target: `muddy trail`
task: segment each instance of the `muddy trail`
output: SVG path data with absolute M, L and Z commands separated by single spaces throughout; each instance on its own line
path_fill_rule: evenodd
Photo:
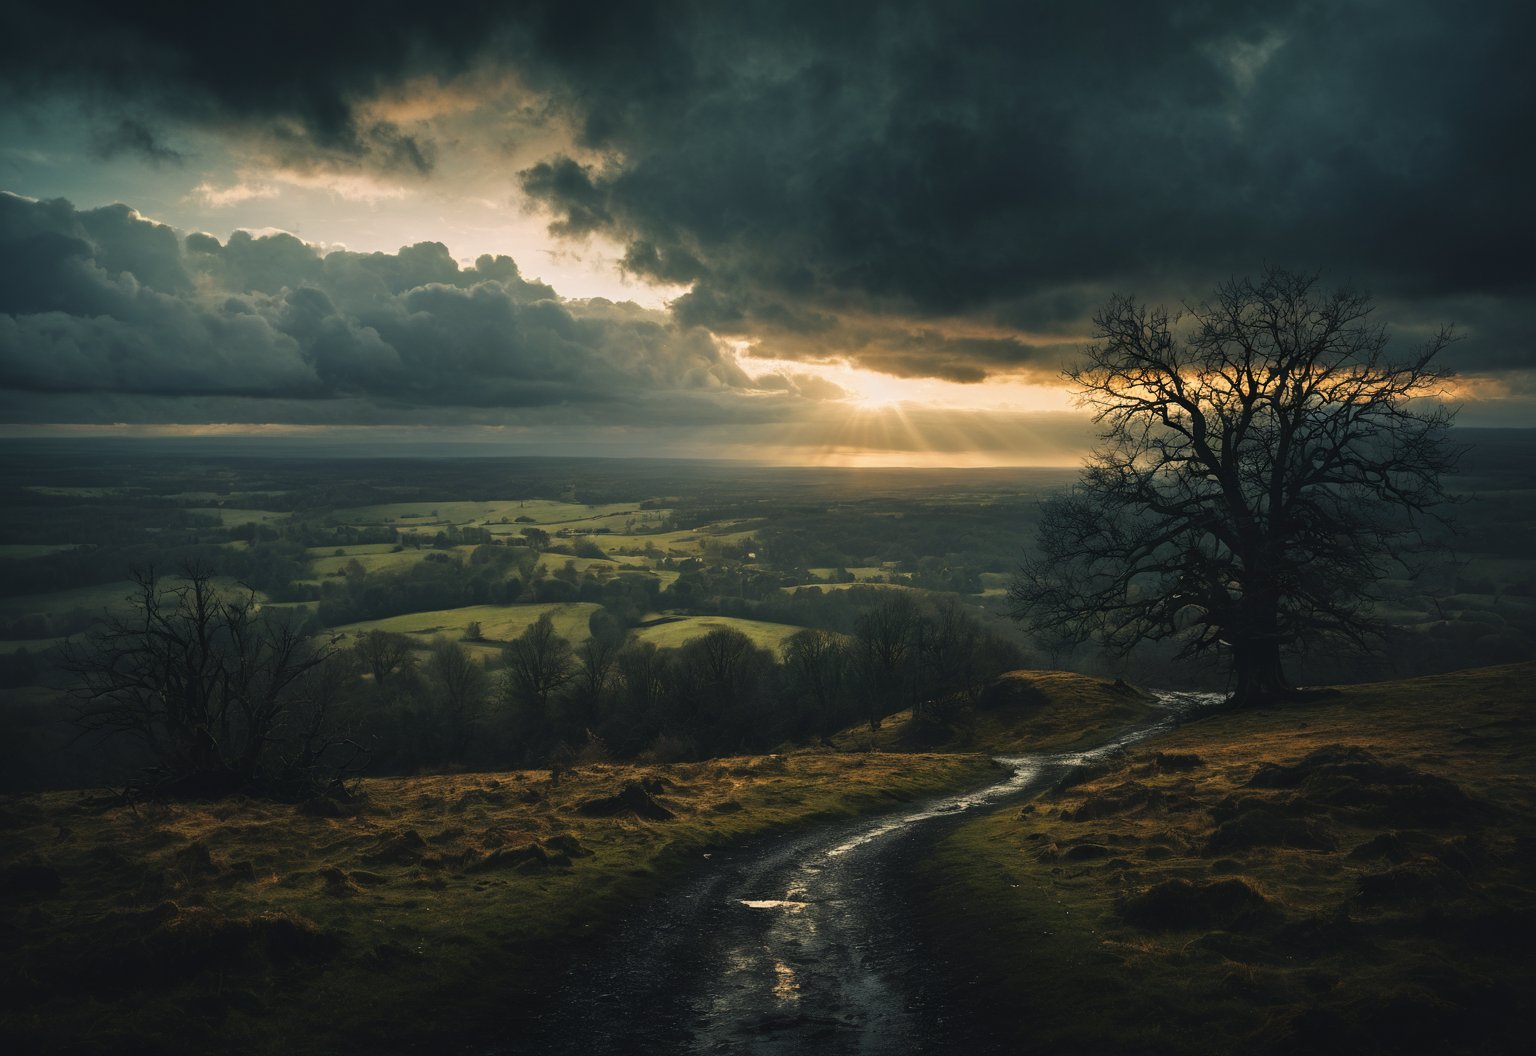
M 654 905 L 565 974 L 551 1007 L 534 1024 L 476 1050 L 486 1056 L 724 1053 L 761 1054 L 815 1053 L 884 1055 L 956 1052 L 976 1056 L 997 1050 L 986 1027 L 990 1011 L 966 1007 L 967 965 L 941 963 L 924 947 L 915 919 L 914 869 L 934 844 L 977 812 L 1022 799 L 1215 703 L 1210 695 L 1162 693 L 1163 716 L 1092 751 L 1000 757 L 999 781 L 974 791 L 716 853 L 707 870 Z

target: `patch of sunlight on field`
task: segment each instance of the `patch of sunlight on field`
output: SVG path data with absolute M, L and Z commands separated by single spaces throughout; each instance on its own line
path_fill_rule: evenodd
M 569 564 L 579 573 L 594 571 L 600 575 L 604 573 L 615 573 L 623 567 L 613 560 L 579 557 L 556 553 L 540 553 L 537 560 L 537 565 L 551 573 L 564 568 Z
M 730 628 L 746 634 L 755 644 L 781 652 L 784 642 L 804 627 L 739 618 L 718 616 L 686 616 L 671 618 L 661 617 L 667 621 L 632 631 L 633 639 L 653 643 L 659 648 L 675 648 L 720 628 Z
M 984 572 L 979 574 L 979 579 L 983 589 L 982 596 L 1005 596 L 1012 585 L 1013 575 L 1009 573 Z
M 480 623 L 482 636 L 495 648 L 495 643 L 513 640 L 546 613 L 550 615 L 557 632 L 576 645 L 591 637 L 588 625 L 591 615 L 599 606 L 593 602 L 469 606 L 445 610 L 427 611 L 349 624 L 334 628 L 334 632 L 343 636 L 340 644 L 348 644 L 349 640 L 375 629 L 408 635 L 419 640 L 423 648 L 439 635 L 454 640 L 462 638 L 470 622 Z
M 702 554 L 704 536 L 697 530 L 679 531 L 650 534 L 613 533 L 595 540 L 607 553 L 620 554 L 627 551 L 633 554 L 656 553 L 662 556 L 677 558 L 696 557 Z

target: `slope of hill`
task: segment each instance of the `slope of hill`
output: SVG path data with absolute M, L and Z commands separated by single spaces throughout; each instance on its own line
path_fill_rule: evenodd
M 954 725 L 933 729 L 914 722 L 910 708 L 885 717 L 873 733 L 867 726 L 853 726 L 834 739 L 839 746 L 894 751 L 925 750 L 979 751 L 1000 754 L 1068 749 L 1099 744 L 1124 731 L 1157 717 L 1161 710 L 1154 697 L 1121 682 L 1063 671 L 1019 670 L 1003 674 L 980 694 L 974 708 L 964 713 Z
M 90 792 L 0 796 L 0 1048 L 13 1052 L 309 1053 L 451 1051 L 488 1037 L 514 1035 L 531 997 L 577 952 L 683 873 L 706 866 L 711 853 L 746 837 L 849 815 L 976 783 L 996 769 L 979 756 L 873 757 L 809 753 L 646 767 L 594 764 L 554 782 L 548 773 L 520 772 L 364 780 L 356 802 L 315 801 L 301 806 L 244 800 L 126 805 Z
M 1536 988 L 1536 771 L 1536 663 L 1320 692 L 1308 701 L 1254 711 L 1221 713 L 1138 747 L 1110 768 L 1070 788 L 969 824 L 943 843 L 926 870 L 927 926 L 950 958 L 976 964 L 973 1003 L 1008 1012 L 986 1026 L 992 1041 L 1030 1051 L 1199 1053 L 1232 1052 L 1515 1052 L 1529 1044 L 1529 996 Z

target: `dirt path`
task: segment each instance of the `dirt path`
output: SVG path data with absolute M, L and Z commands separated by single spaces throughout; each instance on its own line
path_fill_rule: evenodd
M 1002 804 L 1045 788 L 1071 771 L 1168 727 L 1212 699 L 1206 695 L 1164 694 L 1165 717 L 1091 752 L 1010 757 L 1000 760 L 1013 772 L 981 790 L 786 837 L 715 856 L 714 867 L 633 921 L 591 959 L 575 967 L 562 982 L 555 1005 L 531 1032 L 484 1047 L 485 1056 L 648 1054 L 927 1054 L 954 1051 L 976 1056 L 989 1051 L 980 1020 L 953 1005 L 965 967 L 936 964 L 913 930 L 910 875 L 932 845 L 978 810 Z

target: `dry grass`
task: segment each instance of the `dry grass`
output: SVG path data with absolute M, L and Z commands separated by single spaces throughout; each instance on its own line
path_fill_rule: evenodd
M 307 808 L 253 801 L 124 807 L 79 792 L 0 799 L 0 1039 L 9 1051 L 318 1053 L 444 1049 L 509 1032 L 563 959 L 720 846 L 769 830 L 886 806 L 901 799 L 975 782 L 988 767 L 978 756 L 872 757 L 810 753 L 647 767 L 590 765 L 554 784 L 548 774 L 530 772 L 367 780 L 356 805 L 322 801 Z M 652 821 L 634 815 L 586 816 L 578 808 L 644 779 L 673 819 Z
M 983 692 L 976 706 L 946 738 L 935 743 L 927 733 L 913 726 L 910 709 L 886 717 L 873 735 L 866 726 L 851 728 L 839 736 L 837 743 L 852 747 L 874 747 L 886 751 L 910 750 L 915 747 L 999 753 L 1066 750 L 1100 744 L 1116 734 L 1155 718 L 1161 713 L 1150 698 L 1122 683 L 1064 671 L 1020 670 L 1004 674 Z
M 986 997 L 1017 1013 L 997 1028 L 1023 1045 L 1054 1051 L 1207 1053 L 1241 1051 L 1524 1052 L 1531 1020 L 1522 1010 L 1536 980 L 1529 949 L 1536 938 L 1536 778 L 1530 763 L 1536 744 L 1536 665 L 1525 664 L 1395 683 L 1350 687 L 1295 705 L 1215 716 L 1140 747 L 1119 765 L 1065 791 L 973 823 L 946 842 L 929 869 L 934 927 L 947 947 L 984 960 Z

